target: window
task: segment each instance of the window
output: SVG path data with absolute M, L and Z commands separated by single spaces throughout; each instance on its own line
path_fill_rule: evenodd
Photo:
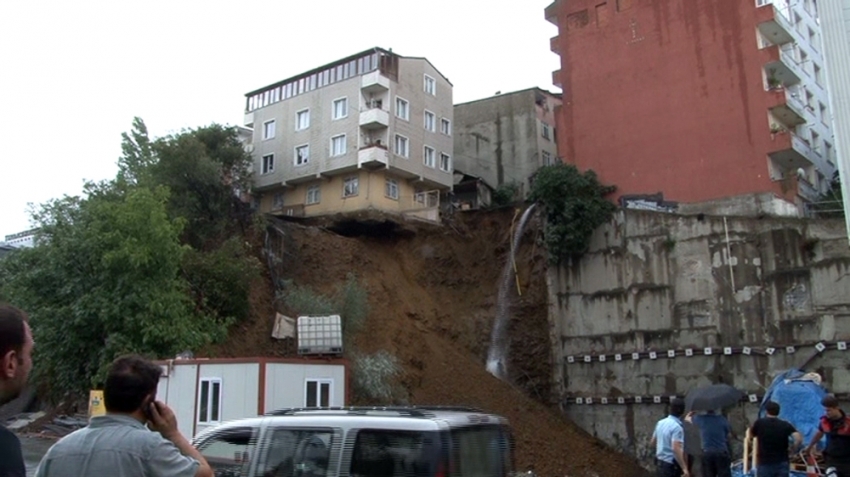
M 408 138 L 400 135 L 395 135 L 395 153 L 398 155 L 406 158 L 409 157 L 409 142 Z
M 305 407 L 327 407 L 332 406 L 332 387 L 333 381 L 326 379 L 309 379 L 306 381 L 305 394 Z
M 297 166 L 307 164 L 309 161 L 309 145 L 303 145 L 295 148 L 295 152 L 294 163 Z
M 359 177 L 350 177 L 345 179 L 344 183 L 343 192 L 343 198 L 351 197 L 359 195 Z
M 434 78 L 427 75 L 424 75 L 424 90 L 428 95 L 436 96 L 436 82 Z
M 552 159 L 551 154 L 547 151 L 542 151 L 542 161 L 544 166 L 547 166 L 552 165 Z
M 811 134 L 812 140 L 812 145 L 811 143 L 812 148 L 816 153 L 820 154 L 821 150 L 821 143 L 819 134 L 812 130 Z
M 348 116 L 348 102 L 347 98 L 341 98 L 333 101 L 332 114 L 332 119 L 336 120 L 344 118 Z
M 511 438 L 508 430 L 499 426 L 491 425 L 489 426 L 477 426 L 461 428 L 451 430 L 451 436 L 452 446 L 450 459 L 456 466 L 457 475 L 505 475 L 504 469 L 510 469 L 512 465 L 510 458 Z
M 440 455 L 441 451 L 437 445 L 440 441 L 437 432 L 364 429 L 358 432 L 352 451 L 351 464 L 348 475 L 355 476 L 425 475 L 436 475 L 432 456 Z M 457 474 L 456 475 L 508 475 L 495 473 L 487 474 Z M 395 469 L 411 469 L 404 472 Z
M 818 85 L 823 86 L 823 75 L 821 67 L 816 64 L 814 66 L 814 74 L 816 82 Z
M 451 121 L 445 118 L 441 118 L 441 133 L 445 134 L 446 135 L 451 135 Z
M 310 127 L 310 113 L 309 109 L 305 109 L 296 113 L 296 131 L 304 130 Z
M 306 205 L 312 205 L 320 203 L 321 199 L 321 187 L 318 185 L 313 185 L 307 189 L 306 198 L 306 202 L 305 200 Z
M 263 140 L 271 139 L 275 137 L 275 120 L 270 120 L 263 123 Z
M 342 134 L 331 138 L 331 155 L 332 157 L 344 155 L 346 152 L 346 135 Z
M 429 146 L 425 146 L 424 151 L 423 162 L 427 167 L 434 168 L 436 167 L 435 150 Z
M 222 381 L 218 378 L 204 378 L 199 381 L 198 406 L 198 422 L 203 423 L 215 423 L 220 422 L 221 414 L 221 395 Z
M 398 192 L 398 183 L 395 179 L 387 178 L 385 184 L 385 195 L 392 199 L 398 200 L 399 197 Z
M 804 51 L 800 50 L 800 67 L 804 72 L 808 73 L 808 63 L 809 59 L 808 54 Z
M 829 142 L 825 141 L 824 142 L 824 155 L 826 159 L 829 164 L 834 166 L 834 157 L 833 147 Z
M 245 427 L 228 429 L 224 431 L 215 433 L 209 437 L 198 446 L 198 451 L 206 459 L 216 475 L 247 475 L 248 468 L 256 455 L 255 443 L 257 437 L 255 429 Z
M 433 113 L 429 111 L 425 111 L 424 116 L 424 128 L 431 132 L 436 132 L 436 117 Z
M 270 431 L 269 447 L 265 463 L 260 461 L 257 475 L 270 476 L 289 475 L 312 476 L 325 476 L 328 472 L 331 450 L 334 443 L 334 435 L 332 429 L 277 428 Z M 237 475 L 249 475 L 245 472 Z
M 826 106 L 822 103 L 819 102 L 819 111 L 820 117 L 822 122 L 826 123 L 828 118 L 827 117 L 827 113 Z
M 405 120 L 409 120 L 409 101 L 396 97 L 396 115 L 397 117 Z
M 277 210 L 282 208 L 284 204 L 284 197 L 282 193 L 276 193 L 273 197 L 273 210 Z
M 440 156 L 440 170 L 448 172 L 452 171 L 451 170 L 451 159 L 449 155 L 445 153 L 441 153 Z
M 274 171 L 274 154 L 263 155 L 262 157 L 261 174 L 268 174 Z
M 545 139 L 549 140 L 550 138 L 550 127 L 547 123 L 542 123 L 542 137 Z

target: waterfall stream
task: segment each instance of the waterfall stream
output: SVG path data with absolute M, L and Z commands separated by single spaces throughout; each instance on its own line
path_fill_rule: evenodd
M 509 345 L 507 334 L 507 325 L 509 320 L 511 301 L 511 289 L 515 272 L 513 267 L 516 251 L 528 220 L 537 204 L 532 204 L 522 215 L 514 234 L 509 255 L 503 269 L 498 291 L 496 315 L 494 321 L 486 366 L 488 372 L 501 379 L 507 379 L 507 357 Z

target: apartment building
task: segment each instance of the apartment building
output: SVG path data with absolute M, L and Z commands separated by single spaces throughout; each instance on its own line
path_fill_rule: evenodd
M 830 101 L 835 127 L 835 144 L 838 151 L 837 162 L 842 185 L 845 211 L 850 211 L 850 158 L 848 154 L 850 150 L 850 3 L 846 0 L 820 0 L 818 5 L 820 22 L 822 28 L 827 77 L 830 93 Z M 848 237 L 850 237 L 850 214 L 844 214 L 848 227 Z
M 530 88 L 524 90 L 497 95 L 487 98 L 455 105 L 454 110 L 455 127 L 454 148 L 456 170 L 480 179 L 493 188 L 508 184 L 518 185 L 520 199 L 528 195 L 534 175 L 540 168 L 560 161 L 556 143 L 555 109 L 561 105 L 560 96 L 539 88 Z
M 453 175 L 453 117 L 452 84 L 425 58 L 405 57 L 380 48 L 373 48 L 248 93 L 246 97 L 245 126 L 253 128 L 254 190 L 261 211 L 279 215 L 312 216 L 371 209 L 394 213 L 410 213 L 434 220 L 438 219 L 439 194 L 452 187 Z
M 558 114 L 559 150 L 567 162 L 596 171 L 603 183 L 617 185 L 617 197 L 655 195 L 674 202 L 697 202 L 762 193 L 796 205 L 792 210 L 801 212 L 827 188 L 837 165 L 821 35 L 815 0 L 557 0 L 546 9 L 545 17 L 559 27 L 559 34 L 551 40 L 552 50 L 561 55 L 561 69 L 553 73 L 553 82 L 564 89 L 563 106 Z

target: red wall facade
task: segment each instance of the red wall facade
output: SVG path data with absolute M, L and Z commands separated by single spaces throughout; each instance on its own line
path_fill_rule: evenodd
M 563 105 L 558 114 L 558 146 L 564 159 L 582 169 L 594 169 L 604 183 L 618 186 L 618 195 L 663 193 L 665 200 L 692 202 L 756 192 L 774 192 L 783 196 L 781 184 L 770 179 L 767 153 L 777 147 L 769 131 L 768 112 L 769 93 L 765 91 L 763 72 L 764 54 L 758 50 L 755 1 L 746 0 L 560 0 L 547 9 L 547 14 L 556 13 L 560 33 L 552 42 L 552 48 L 561 55 L 561 70 L 554 75 L 563 88 Z

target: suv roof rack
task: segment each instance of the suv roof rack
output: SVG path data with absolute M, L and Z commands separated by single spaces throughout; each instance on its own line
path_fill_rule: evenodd
M 293 415 L 299 412 L 311 412 L 320 413 L 328 411 L 346 411 L 346 415 L 364 415 L 369 411 L 392 412 L 396 412 L 400 415 L 411 417 L 433 417 L 434 412 L 444 411 L 449 412 L 466 412 L 483 413 L 484 411 L 478 408 L 461 406 L 344 406 L 342 407 L 314 407 L 286 408 L 275 410 L 265 414 L 267 416 L 284 416 Z

